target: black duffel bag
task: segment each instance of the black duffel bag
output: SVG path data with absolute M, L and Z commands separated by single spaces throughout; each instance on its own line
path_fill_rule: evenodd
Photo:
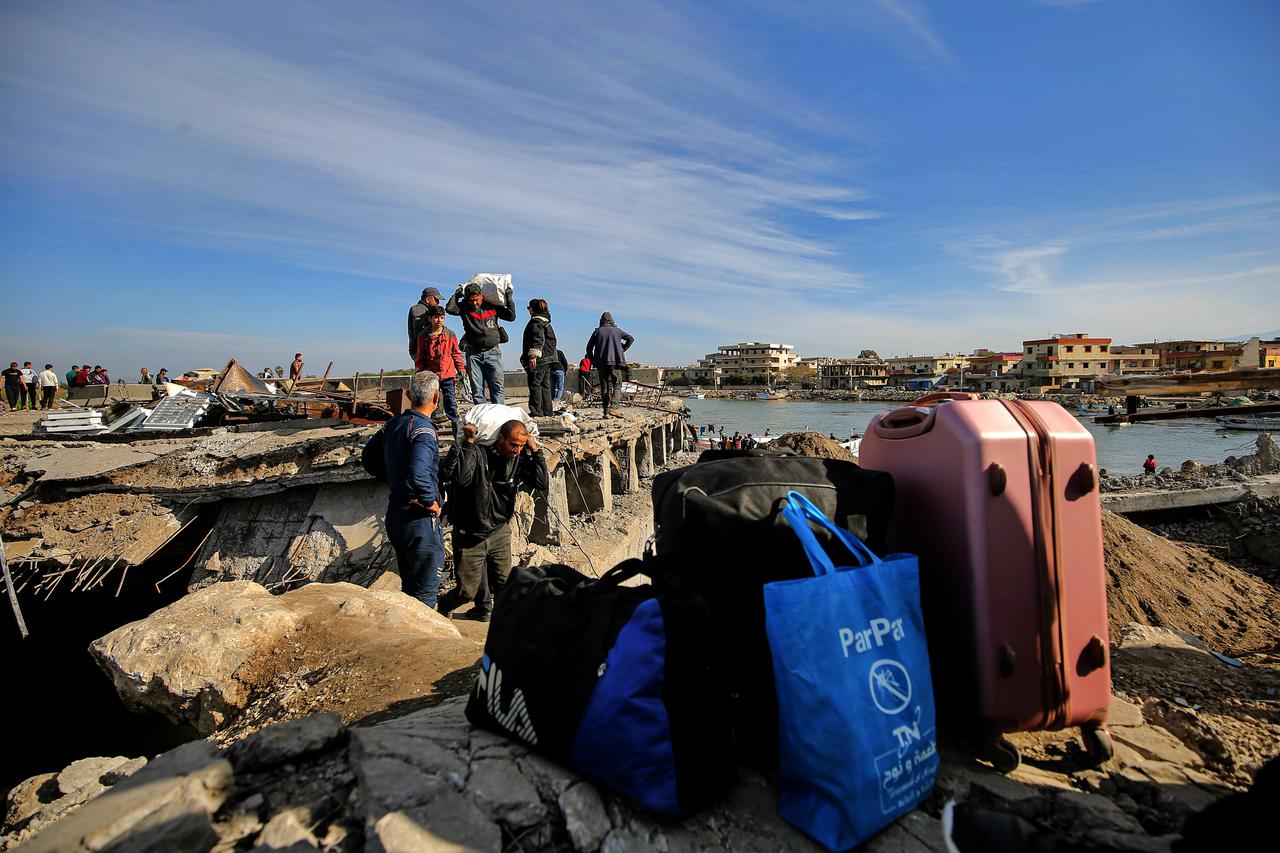
M 496 601 L 478 679 L 465 710 L 471 723 L 519 740 L 660 816 L 671 818 L 687 815 L 722 796 L 734 782 L 736 768 L 723 681 L 713 673 L 707 607 L 697 596 L 686 593 L 658 595 L 650 585 L 622 586 L 644 568 L 639 560 L 628 560 L 595 581 L 562 564 L 515 568 Z
M 800 542 L 779 514 L 788 490 L 797 490 L 829 517 L 882 554 L 895 495 L 890 474 L 867 470 L 850 461 L 787 455 L 763 454 L 712 460 L 658 475 L 653 484 L 656 560 L 645 568 L 659 593 L 692 593 L 706 602 L 710 613 L 714 649 L 730 700 L 738 759 L 744 764 L 768 770 L 777 761 L 777 706 L 766 632 L 762 587 L 766 583 L 812 575 Z M 814 530 L 821 544 L 837 556 L 843 553 L 829 532 Z

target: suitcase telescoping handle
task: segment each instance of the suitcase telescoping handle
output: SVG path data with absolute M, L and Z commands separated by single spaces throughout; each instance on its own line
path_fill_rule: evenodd
M 833 523 L 818 507 L 797 491 L 792 490 L 787 493 L 781 512 L 799 539 L 817 576 L 833 574 L 837 571 L 830 557 L 818 542 L 809 524 L 811 521 L 828 530 L 852 552 L 858 567 L 872 566 L 882 562 L 857 536 Z

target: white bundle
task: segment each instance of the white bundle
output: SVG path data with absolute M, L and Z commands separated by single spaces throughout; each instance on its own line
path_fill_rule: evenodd
M 523 422 L 532 436 L 539 434 L 537 425 L 522 408 L 501 404 L 485 403 L 474 406 L 463 415 L 463 423 L 476 425 L 477 431 L 476 443 L 483 445 L 491 445 L 496 441 L 499 428 L 509 421 L 516 420 Z
M 461 287 L 474 283 L 481 285 L 483 300 L 491 304 L 506 305 L 506 295 L 513 292 L 512 274 L 501 274 L 479 273 L 470 277 Z

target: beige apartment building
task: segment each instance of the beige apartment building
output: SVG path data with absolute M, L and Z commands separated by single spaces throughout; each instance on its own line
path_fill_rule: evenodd
M 826 390 L 857 390 L 883 388 L 888 380 L 888 365 L 879 359 L 857 358 L 847 359 L 827 359 L 825 364 L 819 365 L 817 387 Z
M 688 370 L 691 380 L 700 384 L 718 384 L 739 379 L 749 381 L 760 379 L 771 381 L 778 379 L 781 374 L 795 366 L 799 360 L 793 345 L 780 343 L 752 342 L 744 342 L 718 347 L 717 352 L 709 354 Z
M 1026 387 L 1088 387 L 1097 378 L 1111 372 L 1110 338 L 1094 338 L 1083 332 L 1068 334 L 1057 334 L 1047 339 L 1024 341 L 1020 373 Z
M 1111 352 L 1110 369 L 1112 374 L 1127 375 L 1152 373 L 1159 369 L 1159 352 L 1149 344 L 1138 344 L 1136 345 L 1114 345 L 1110 347 Z
M 933 356 L 910 356 L 886 359 L 885 362 L 890 373 L 911 373 L 929 375 L 942 375 L 950 370 L 969 369 L 970 358 L 965 355 L 947 353 L 943 355 Z

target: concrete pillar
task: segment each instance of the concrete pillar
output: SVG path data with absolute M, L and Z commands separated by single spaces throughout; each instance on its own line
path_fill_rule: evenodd
M 572 467 L 566 469 L 566 488 L 568 508 L 571 514 L 586 514 L 612 508 L 612 479 L 609 460 L 603 455 L 596 455 L 573 461 Z
M 641 433 L 635 442 L 637 475 L 644 478 L 653 477 L 655 473 L 655 468 L 653 462 L 652 439 L 651 433 L 646 431 Z
M 546 495 L 535 493 L 534 498 L 533 519 L 529 533 L 529 541 L 545 545 L 559 545 L 569 541 L 568 522 L 570 513 L 568 497 L 567 465 L 562 464 L 550 473 L 548 489 Z
M 637 440 L 633 439 L 628 439 L 615 444 L 612 448 L 613 455 L 619 464 L 615 467 L 611 462 L 610 467 L 612 474 L 612 486 L 614 494 L 624 494 L 633 493 L 639 490 L 639 477 L 637 468 L 636 453 Z
M 676 419 L 670 424 L 673 431 L 674 452 L 682 452 L 686 447 L 688 438 L 687 431 L 685 424 L 686 422 L 680 419 Z
M 656 468 L 660 468 L 666 464 L 667 456 L 667 446 L 665 430 L 663 426 L 657 426 L 651 432 L 651 445 L 653 453 L 653 464 Z

